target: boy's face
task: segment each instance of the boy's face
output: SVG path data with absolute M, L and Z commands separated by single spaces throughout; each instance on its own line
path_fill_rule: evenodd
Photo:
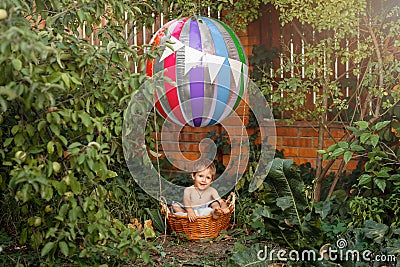
M 201 190 L 203 190 L 207 188 L 212 182 L 213 181 L 213 177 L 211 172 L 210 169 L 207 168 L 207 169 L 200 171 L 195 174 L 192 174 L 192 178 L 194 181 L 194 187 L 196 187 Z

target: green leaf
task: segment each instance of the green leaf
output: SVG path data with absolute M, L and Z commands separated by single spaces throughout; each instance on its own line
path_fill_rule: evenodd
M 148 213 L 150 216 L 154 226 L 159 232 L 163 233 L 165 230 L 165 224 L 163 219 L 160 213 L 160 210 L 158 209 L 154 209 L 150 210 L 149 208 L 145 208 L 145 209 Z
M 150 149 L 148 150 L 153 157 L 158 158 L 162 156 L 162 154 L 156 152 Z
M 53 141 L 49 141 L 47 144 L 47 150 L 50 155 L 54 153 L 54 143 Z
M 3 146 L 6 147 L 10 145 L 12 143 L 13 139 L 14 138 L 9 138 L 5 139 Z
M 350 145 L 346 142 L 338 142 L 337 145 L 341 148 L 348 148 L 349 146 Z
M 336 149 L 336 150 L 332 152 L 331 156 L 333 157 L 337 157 L 341 155 L 345 152 L 345 149 L 343 148 L 340 148 Z
M 250 180 L 249 188 L 249 192 L 253 192 L 260 188 L 262 185 L 267 176 L 267 175 L 263 173 L 259 173 L 259 174 L 254 175 L 251 181 Z M 262 167 L 259 169 L 270 169 L 270 167 L 272 164 L 272 162 L 271 162 L 269 163 L 268 163 L 267 167 Z
M 25 127 L 26 130 L 29 136 L 29 137 L 33 137 L 35 133 L 35 130 L 33 126 L 29 124 L 28 123 Z
M 331 210 L 331 207 L 332 201 L 322 201 L 315 203 L 315 212 L 321 215 L 322 219 L 325 219 L 327 217 Z
M 54 247 L 55 243 L 53 242 L 48 242 L 43 248 L 41 251 L 41 255 L 42 257 L 48 254 Z
M 382 129 L 387 126 L 387 125 L 391 123 L 391 121 L 386 121 L 382 122 L 379 122 L 372 128 L 378 131 Z
M 70 176 L 70 186 L 73 193 L 77 195 L 81 193 L 81 186 L 79 182 L 77 181 L 76 177 L 72 176 L 71 178 Z
M 284 214 L 281 215 L 290 223 L 296 225 L 302 225 L 302 218 L 301 211 L 307 208 L 307 202 L 303 193 L 304 185 L 296 169 L 292 166 L 293 162 L 290 160 L 274 159 L 267 177 L 264 182 L 271 192 L 270 200 L 275 199 L 276 204 L 280 206 L 281 209 L 284 209 Z
M 375 178 L 374 181 L 374 182 L 382 192 L 384 192 L 386 187 L 386 180 L 384 179 Z
M 47 239 L 50 237 L 55 237 L 55 233 L 57 232 L 57 228 L 53 227 L 49 228 L 49 229 L 46 234 L 45 237 Z
M 365 149 L 364 147 L 357 144 L 358 143 L 353 143 L 350 145 L 350 149 L 351 149 L 357 152 L 364 151 Z
M 78 142 L 75 142 L 71 144 L 67 147 L 70 149 L 71 149 L 82 146 L 82 144 Z
M 66 139 L 67 138 L 61 135 L 57 135 L 57 136 L 62 143 L 62 144 L 66 146 L 68 144 L 68 140 Z
M 46 121 L 42 120 L 38 123 L 38 124 L 37 128 L 39 132 L 46 127 L 47 123 Z
M 371 133 L 363 133 L 360 137 L 360 141 L 361 143 L 365 143 L 371 136 Z
M 81 258 L 86 257 L 87 253 L 87 249 L 83 249 L 79 254 L 79 258 Z
M 20 130 L 20 126 L 18 125 L 14 125 L 11 129 L 11 131 L 12 135 L 16 135 L 19 131 Z
M 369 184 L 371 182 L 372 178 L 369 174 L 364 174 L 360 176 L 360 179 L 358 185 L 361 186 L 367 184 Z
M 90 127 L 92 125 L 91 118 L 89 114 L 85 112 L 83 112 L 79 114 L 79 116 L 81 119 L 83 123 L 86 127 Z
M 144 228 L 143 233 L 144 231 L 144 236 L 147 240 L 147 238 L 152 238 L 156 237 L 156 233 L 154 231 L 152 227 L 151 227 L 146 224 L 144 224 Z
M 70 255 L 69 254 L 69 249 L 67 243 L 65 241 L 61 241 L 60 243 L 59 241 L 59 247 L 62 253 L 66 256 Z
M 290 196 L 286 196 L 278 198 L 277 197 L 276 202 L 277 206 L 281 208 L 283 212 L 284 210 L 285 212 L 285 210 L 293 205 L 292 200 Z
M 373 240 L 378 243 L 381 243 L 385 238 L 387 232 L 389 228 L 387 225 L 379 223 L 369 220 L 368 220 L 364 222 L 363 228 L 359 229 L 365 234 L 365 236 Z
M 344 154 L 344 158 L 343 156 L 345 163 L 348 163 L 351 159 L 353 155 L 354 152 L 350 151 L 346 151 Z
M 59 125 L 55 124 L 50 124 L 50 126 L 49 126 L 51 130 L 56 136 L 60 135 L 60 130 Z
M 75 77 L 74 76 L 70 76 L 70 80 L 74 83 L 78 85 L 82 85 L 81 81 Z
M 357 132 L 359 130 L 355 127 L 351 126 L 347 128 L 349 129 L 348 130 L 353 132 Z
M 26 244 L 28 235 L 27 228 L 23 228 L 20 235 L 19 239 L 19 243 L 22 244 Z
M 368 128 L 368 122 L 364 121 L 358 121 L 354 123 L 358 126 L 360 130 L 364 130 Z
M 377 177 L 382 178 L 388 178 L 390 177 L 390 173 L 389 175 L 388 170 L 382 169 L 378 172 L 374 172 Z
M 98 111 L 102 114 L 104 114 L 104 110 L 103 106 L 100 101 L 96 101 L 96 102 L 95 106 Z
M 338 144 L 334 144 L 330 146 L 329 146 L 327 150 L 328 152 L 332 152 L 336 150 L 338 146 L 336 145 Z
M 62 72 L 61 77 L 65 84 L 67 88 L 70 88 L 70 82 L 69 75 L 65 73 L 63 73 Z
M 15 70 L 20 71 L 22 68 L 22 62 L 18 59 L 13 59 L 12 62 L 12 64 Z
M 53 190 L 51 186 L 43 186 L 42 188 L 41 197 L 47 201 L 50 201 L 52 199 L 53 195 Z
M 375 134 L 372 134 L 370 138 L 372 146 L 375 147 L 376 147 L 379 141 L 379 135 Z
M 261 244 L 257 243 L 248 248 L 247 247 L 242 250 L 238 251 L 232 255 L 231 260 L 235 265 L 235 266 L 258 267 L 268 267 L 270 262 L 269 261 L 269 254 L 266 248 L 266 246 L 262 248 Z M 259 252 L 261 251 L 262 253 Z
M 151 262 L 150 251 L 143 250 L 141 253 L 142 258 L 145 263 L 149 263 Z

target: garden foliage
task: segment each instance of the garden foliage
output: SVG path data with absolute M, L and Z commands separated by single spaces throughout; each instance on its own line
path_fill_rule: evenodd
M 135 68 L 141 69 L 144 56 L 143 48 L 129 44 L 125 36 L 132 36 L 133 28 L 124 33 L 124 22 L 141 21 L 137 26 L 152 22 L 151 13 L 157 11 L 155 7 L 140 1 L 123 2 L 119 1 L 37 1 L 32 2 L 7 0 L 0 3 L 0 8 L 7 12 L 7 17 L 0 21 L 0 121 L 0 192 L 1 234 L 17 238 L 18 243 L 37 255 L 42 261 L 60 260 L 61 255 L 65 261 L 81 260 L 90 265 L 104 262 L 133 261 L 141 256 L 145 262 L 149 262 L 149 249 L 144 250 L 145 241 L 141 232 L 127 225 L 131 217 L 145 215 L 144 211 L 138 211 L 139 192 L 126 169 L 121 147 L 122 116 L 132 93 L 137 89 L 145 77 L 142 72 L 132 73 Z M 1 262 L 13 265 L 14 258 L 10 257 Z M 92 32 L 97 45 L 90 42 Z M 104 23 L 104 28 L 95 26 Z M 13 250 L 12 246 L 3 249 Z

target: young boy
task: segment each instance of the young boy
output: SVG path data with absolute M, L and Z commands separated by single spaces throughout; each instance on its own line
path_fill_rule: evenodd
M 185 188 L 183 199 L 184 204 L 177 202 L 172 203 L 172 209 L 173 213 L 186 213 L 190 222 L 194 222 L 198 216 L 206 215 L 212 213 L 214 219 L 218 219 L 222 213 L 228 213 L 229 211 L 227 204 L 219 195 L 216 189 L 210 186 L 215 179 L 216 169 L 214 164 L 209 160 L 200 160 L 195 167 L 195 171 L 190 175 L 194 182 L 192 186 Z

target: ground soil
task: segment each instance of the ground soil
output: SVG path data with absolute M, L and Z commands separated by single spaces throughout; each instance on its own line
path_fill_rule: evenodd
M 159 243 L 160 251 L 152 254 L 153 260 L 160 266 L 225 266 L 225 262 L 230 258 L 234 249 L 235 238 L 227 236 L 225 237 L 212 240 L 200 240 L 192 241 L 184 240 L 174 236 L 162 236 L 154 243 Z

